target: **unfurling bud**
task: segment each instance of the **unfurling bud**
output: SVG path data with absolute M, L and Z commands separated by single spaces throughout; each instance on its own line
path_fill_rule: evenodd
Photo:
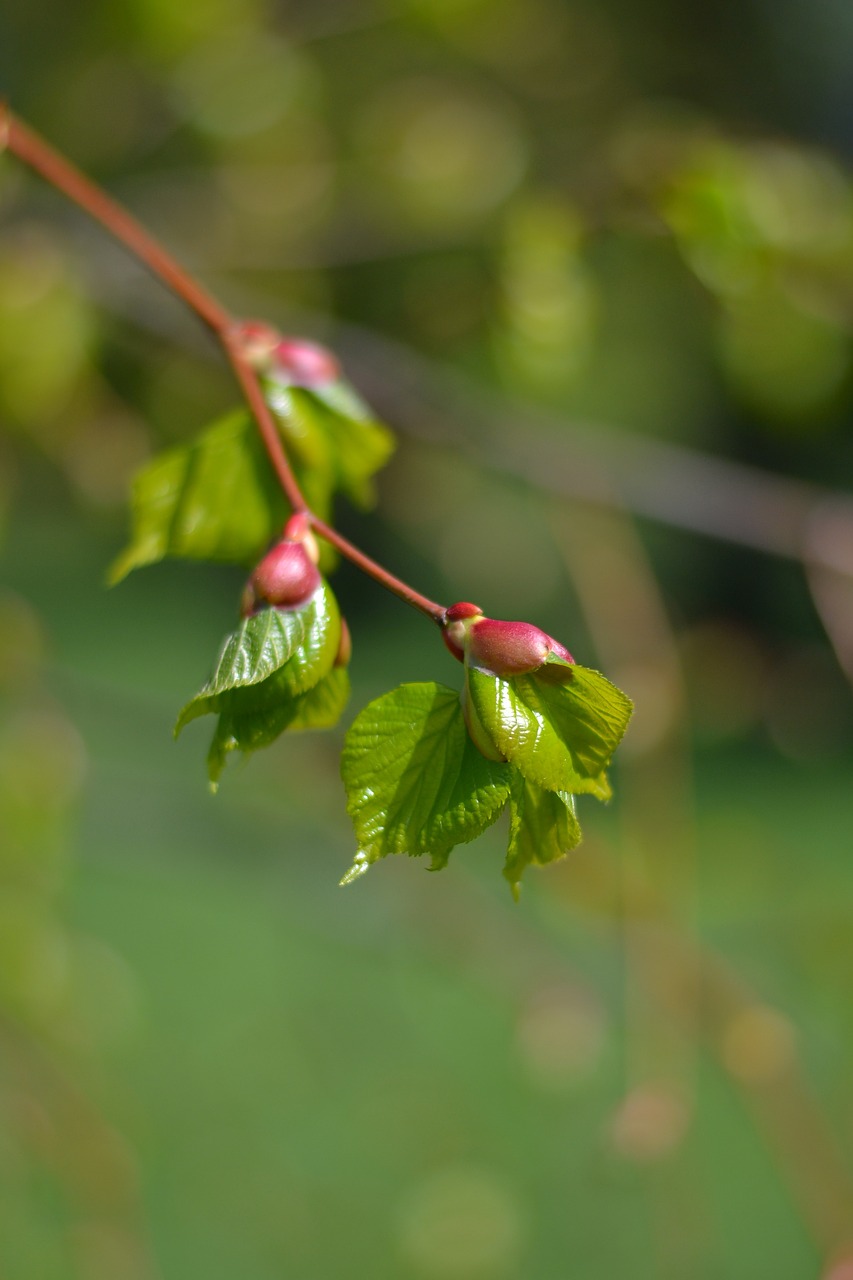
M 337 380 L 340 376 L 340 367 L 334 355 L 323 346 L 306 340 L 291 338 L 282 338 L 275 347 L 272 353 L 273 368 L 285 373 L 291 381 L 307 388 L 317 387 Z
M 312 389 L 337 381 L 341 375 L 340 366 L 335 356 L 322 345 L 304 339 L 284 336 L 276 329 L 264 321 L 242 320 L 230 327 L 227 336 L 230 344 L 238 350 L 243 359 L 259 372 L 278 376 L 287 382 Z
M 244 590 L 241 602 L 241 616 L 245 617 L 266 605 L 272 605 L 281 608 L 296 608 L 306 603 L 320 586 L 321 579 L 316 564 L 318 549 L 307 518 L 303 513 L 296 513 L 289 519 L 284 531 L 284 538 L 273 546 L 255 568 Z
M 309 557 L 315 565 L 319 564 L 320 556 L 320 550 L 315 536 L 311 528 L 308 515 L 304 512 L 296 512 L 288 519 L 283 532 L 284 538 L 289 541 L 302 543 Z
M 497 620 L 484 617 L 478 606 L 465 602 L 459 602 L 446 611 L 443 635 L 446 645 L 457 659 L 500 676 L 511 676 L 525 674 L 539 669 L 550 659 L 572 664 L 574 660 L 565 647 L 542 630 L 526 622 Z

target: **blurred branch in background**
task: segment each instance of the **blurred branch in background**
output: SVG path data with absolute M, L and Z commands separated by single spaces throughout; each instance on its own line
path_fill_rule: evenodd
M 794 479 L 685 446 L 652 439 L 606 424 L 577 423 L 529 401 L 511 399 L 448 364 L 427 358 L 405 344 L 332 317 L 283 305 L 279 298 L 243 285 L 237 289 L 244 313 L 262 315 L 296 331 L 315 334 L 338 349 L 354 381 L 385 417 L 411 438 L 461 454 L 478 467 L 519 478 L 552 495 L 619 508 L 669 526 L 853 577 L 853 497 L 817 484 Z M 159 335 L 175 336 L 202 355 L 211 353 L 200 341 L 194 342 L 182 318 L 165 315 L 139 290 L 137 274 L 118 269 L 98 280 L 100 304 Z
M 661 1277 L 693 1275 L 707 1249 L 707 1232 L 700 1179 L 692 1161 L 678 1154 L 696 1109 L 696 1074 L 702 1018 L 700 988 L 695 965 L 684 962 L 694 948 L 689 943 L 678 958 L 668 952 L 667 935 L 676 927 L 684 931 L 685 940 L 694 936 L 696 838 L 689 753 L 687 700 L 676 643 L 657 581 L 631 521 L 614 494 L 606 508 L 574 503 L 554 505 L 550 521 L 557 546 L 573 583 L 601 666 L 634 690 L 635 716 L 622 765 L 618 853 L 621 885 L 618 893 L 625 987 L 625 1097 L 612 1118 L 609 1140 L 625 1159 L 661 1166 L 650 1182 Z M 677 985 L 681 995 L 678 1020 L 671 1018 L 664 989 Z M 646 908 L 637 911 L 638 894 Z
M 662 1276 L 690 1275 L 703 1254 L 702 1197 L 693 1169 L 675 1157 L 693 1118 L 695 1055 L 703 1044 L 739 1092 L 777 1160 L 792 1197 L 828 1266 L 853 1239 L 853 1179 L 828 1121 L 802 1072 L 793 1023 L 761 1000 L 730 967 L 696 937 L 694 879 L 697 836 L 690 759 L 690 713 L 677 645 L 655 575 L 631 520 L 614 498 L 607 509 L 574 505 L 553 509 L 552 525 L 604 667 L 634 690 L 638 714 L 622 758 L 618 884 L 614 896 L 622 925 L 626 990 L 626 1098 L 612 1120 L 611 1140 L 627 1159 L 664 1163 L 664 1174 L 650 1183 L 656 1194 Z M 553 878 L 556 890 L 572 896 L 584 863 Z
M 523 401 L 507 405 L 505 399 L 446 366 L 437 366 L 398 344 L 351 328 L 343 329 L 341 347 L 352 359 L 356 378 L 389 419 L 417 439 L 461 453 L 479 467 L 524 479 L 542 492 L 619 512 L 623 510 L 660 523 L 795 561 L 803 567 L 818 612 L 843 670 L 853 682 L 853 498 L 845 494 L 681 446 L 648 439 L 608 426 L 578 425 Z M 667 675 L 662 715 L 676 696 Z M 584 542 L 594 560 L 595 539 Z
M 424 358 L 408 348 L 366 331 L 341 326 L 339 347 L 349 359 L 356 379 L 405 433 L 433 444 L 454 448 L 477 463 L 521 478 L 555 496 L 619 507 L 664 524 L 798 561 L 806 560 L 853 576 L 853 497 L 685 447 L 651 439 L 607 425 L 577 423 L 526 401 L 513 401 L 449 367 Z M 824 537 L 824 519 L 833 521 L 833 537 Z

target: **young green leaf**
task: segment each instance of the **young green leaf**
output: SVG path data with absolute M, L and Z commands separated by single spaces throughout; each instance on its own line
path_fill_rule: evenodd
M 115 584 L 134 569 L 170 557 L 245 563 L 256 560 L 286 519 L 287 509 L 247 410 L 240 410 L 216 422 L 191 443 L 168 451 L 152 460 L 135 477 L 132 495 L 132 530 L 130 544 L 112 565 L 108 579 Z
M 431 855 L 433 869 L 444 866 L 454 845 L 476 838 L 497 818 L 509 795 L 511 770 L 505 765 L 486 760 L 471 742 L 465 727 L 457 692 L 435 683 L 405 684 L 369 704 L 354 720 L 346 738 L 341 771 L 360 850 L 348 880 L 367 868 L 369 864 L 389 854 Z
M 242 620 L 238 628 L 226 638 L 210 680 L 180 713 L 175 729 L 176 735 L 193 719 L 209 713 L 224 711 L 250 715 L 264 711 L 313 687 L 331 670 L 340 644 L 341 624 L 337 601 L 325 581 L 306 605 L 298 609 L 265 608 Z
M 576 817 L 574 797 L 570 793 L 548 791 L 532 783 L 514 769 L 510 801 L 510 830 L 507 857 L 503 872 L 516 897 L 522 872 L 531 864 L 543 865 L 560 858 L 581 842 L 581 829 Z
M 231 752 L 238 750 L 248 754 L 269 745 L 285 731 L 331 728 L 337 723 L 349 697 L 350 687 L 348 672 L 345 667 L 335 667 L 312 688 L 299 695 L 289 697 L 284 691 L 279 698 L 272 698 L 267 706 L 241 712 L 239 698 L 233 698 L 229 706 L 221 711 L 207 757 L 209 779 L 215 788 Z M 269 681 L 259 686 L 259 692 L 267 687 Z
M 527 779 L 548 790 L 575 793 L 588 792 L 607 800 L 611 794 L 605 771 L 626 727 L 633 707 L 629 699 L 599 673 L 576 664 L 570 667 L 548 666 L 535 673 L 507 678 L 497 677 L 473 667 L 466 667 L 467 692 L 481 725 L 504 757 L 516 766 Z
M 394 448 L 394 437 L 383 424 L 379 423 L 347 383 L 339 380 L 311 390 L 270 377 L 263 383 L 268 401 L 278 417 L 285 440 L 293 457 L 299 464 L 299 475 L 311 505 L 319 514 L 328 515 L 335 491 L 343 491 L 358 507 L 367 508 L 374 502 L 372 476 L 386 463 Z
M 340 380 L 301 394 L 303 398 L 312 397 L 317 410 L 322 412 L 323 425 L 329 436 L 336 461 L 337 485 L 355 505 L 366 509 L 376 501 L 372 478 L 387 462 L 395 448 L 395 436 L 373 414 L 347 382 Z

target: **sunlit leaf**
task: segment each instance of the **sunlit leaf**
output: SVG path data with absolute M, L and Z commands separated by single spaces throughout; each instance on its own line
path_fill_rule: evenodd
M 393 434 L 377 420 L 345 381 L 339 381 L 311 390 L 268 379 L 265 384 L 267 398 L 279 417 L 283 433 L 295 457 L 301 463 L 300 476 L 306 486 L 314 488 L 308 494 L 311 505 L 326 515 L 330 509 L 333 493 L 341 490 L 359 507 L 371 506 L 374 500 L 372 477 L 386 463 L 394 448 Z
M 181 711 L 175 729 L 178 734 L 191 720 L 209 713 L 226 711 L 233 714 L 254 714 L 267 710 L 313 687 L 331 670 L 339 646 L 341 626 L 337 603 L 331 591 L 324 582 L 308 603 L 300 609 L 267 608 L 245 618 L 224 643 L 211 678 L 199 693 Z
M 546 790 L 532 783 L 514 770 L 510 801 L 510 830 L 507 856 L 503 874 L 516 894 L 522 872 L 531 864 L 543 865 L 560 858 L 580 843 L 582 837 L 580 826 L 576 818 L 574 797 L 570 793 Z
M 208 771 L 211 783 L 216 784 L 230 753 L 236 750 L 248 754 L 269 745 L 285 731 L 331 728 L 337 723 L 349 697 L 350 685 L 347 669 L 335 667 L 315 685 L 302 694 L 292 696 L 278 688 L 268 705 L 241 712 L 239 698 L 233 698 L 221 711 L 208 754 Z M 268 682 L 259 686 L 259 691 L 266 689 Z
M 289 512 L 249 412 L 241 409 L 209 427 L 192 442 L 157 456 L 139 472 L 133 483 L 131 540 L 110 569 L 109 580 L 116 584 L 133 569 L 170 557 L 252 564 L 280 530 Z M 343 380 L 315 392 L 267 378 L 263 385 L 298 482 L 311 509 L 324 520 L 331 516 L 334 496 L 339 490 L 362 508 L 373 502 L 372 476 L 386 462 L 394 447 L 393 435 L 378 421 Z M 327 572 L 336 560 L 333 551 L 323 544 L 321 567 Z
M 431 855 L 433 868 L 444 866 L 454 845 L 477 837 L 496 819 L 509 794 L 511 770 L 505 765 L 486 760 L 468 738 L 457 693 L 436 683 L 405 684 L 369 704 L 356 719 L 347 734 L 341 769 L 360 850 L 354 873 L 387 854 Z
M 578 665 L 544 667 L 538 672 L 504 679 L 471 667 L 466 670 L 469 696 L 482 725 L 501 753 L 529 780 L 550 791 L 589 792 L 604 800 L 610 797 L 610 789 L 604 772 L 624 732 L 633 707 L 629 699 L 601 674 Z
M 132 497 L 132 532 L 129 547 L 114 561 L 109 577 L 114 584 L 135 568 L 173 557 L 252 564 L 285 522 L 288 511 L 248 412 L 241 409 L 206 429 L 195 441 L 158 456 L 138 473 L 134 481 Z

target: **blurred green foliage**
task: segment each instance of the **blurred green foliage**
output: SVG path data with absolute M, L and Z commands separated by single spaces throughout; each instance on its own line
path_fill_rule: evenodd
M 0 1269 L 14 1280 L 371 1276 L 420 1280 L 543 1280 L 564 1275 L 712 1280 L 848 1275 L 833 1259 L 853 1239 L 850 949 L 852 699 L 801 567 L 644 523 L 639 561 L 583 521 L 564 537 L 551 500 L 491 470 L 487 438 L 477 456 L 406 439 L 381 481 L 377 516 L 340 508 L 344 530 L 439 600 L 476 598 L 493 616 L 528 616 L 622 684 L 638 703 L 614 808 L 580 804 L 586 841 L 567 863 L 538 874 L 515 910 L 490 873 L 505 832 L 456 853 L 442 878 L 390 860 L 345 892 L 336 883 L 352 856 L 334 734 L 278 743 L 209 799 L 198 762 L 200 733 L 169 743 L 175 709 L 203 678 L 218 636 L 232 628 L 242 575 L 230 568 L 158 565 L 105 596 L 102 575 L 124 541 L 129 477 L 154 451 L 184 443 L 238 401 L 228 373 L 197 325 L 100 233 L 8 158 L 0 159 Z M 438 386 L 449 369 L 512 401 L 519 436 L 543 408 L 565 422 L 618 427 L 849 490 L 853 228 L 849 151 L 853 10 L 832 0 L 683 7 L 660 0 L 388 0 L 278 4 L 147 0 L 71 6 L 36 0 L 3 13 L 0 80 L 15 109 L 120 197 L 235 310 L 332 342 L 357 386 L 364 343 L 381 339 L 384 417 L 412 399 L 406 350 L 419 351 Z M 430 628 L 343 566 L 335 581 L 355 637 L 353 709 L 402 680 L 448 681 L 449 661 Z M 707 990 L 693 1005 L 679 990 L 696 928 L 707 956 Z M 673 620 L 662 640 L 641 623 L 659 590 Z

